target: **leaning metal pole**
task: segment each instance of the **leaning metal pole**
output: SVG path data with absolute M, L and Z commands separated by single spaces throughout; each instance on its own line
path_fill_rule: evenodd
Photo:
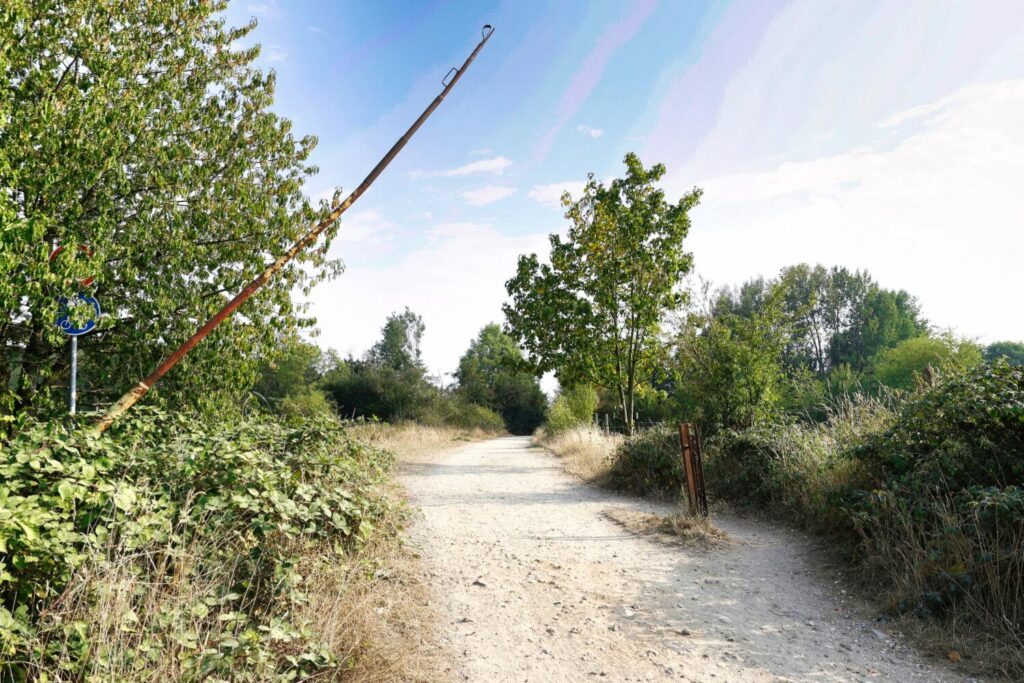
M 268 281 L 299 253 L 315 242 L 320 234 L 336 222 L 339 218 L 373 183 L 450 92 L 487 42 L 494 30 L 490 25 L 485 25 L 482 31 L 482 38 L 460 69 L 453 68 L 448 75 L 454 72 L 454 76 L 399 140 L 391 148 L 370 172 L 358 187 L 324 219 L 312 228 L 211 318 L 193 335 L 146 377 L 124 395 L 93 425 L 92 430 L 97 435 L 104 432 L 147 393 L 161 378 L 215 328 L 228 317 L 257 290 Z

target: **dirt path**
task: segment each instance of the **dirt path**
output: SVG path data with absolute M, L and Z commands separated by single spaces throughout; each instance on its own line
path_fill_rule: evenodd
M 565 681 L 961 681 L 947 663 L 916 654 L 864 619 L 837 579 L 812 569 L 810 546 L 799 535 L 735 519 L 715 519 L 736 541 L 728 547 L 708 550 L 669 546 L 624 530 L 601 513 L 616 506 L 655 512 L 655 506 L 588 487 L 562 471 L 558 460 L 523 436 L 486 441 L 436 455 L 432 461 L 405 465 L 403 478 L 414 502 L 422 508 L 423 517 L 412 529 L 441 600 L 442 642 L 455 656 L 451 680 L 556 682 Z

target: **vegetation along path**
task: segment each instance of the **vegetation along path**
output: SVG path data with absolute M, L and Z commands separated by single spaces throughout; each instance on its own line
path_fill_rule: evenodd
M 842 589 L 842 581 L 815 566 L 812 547 L 797 534 L 743 520 L 715 519 L 733 540 L 717 548 L 680 547 L 630 532 L 610 519 L 630 511 L 659 512 L 654 505 L 591 488 L 562 471 L 558 460 L 543 449 L 531 447 L 528 436 L 478 442 L 405 467 L 403 477 L 412 498 L 424 514 L 413 530 L 440 598 L 441 639 L 453 655 L 452 680 L 485 681 L 947 681 L 962 680 L 943 662 L 918 655 L 867 618 Z

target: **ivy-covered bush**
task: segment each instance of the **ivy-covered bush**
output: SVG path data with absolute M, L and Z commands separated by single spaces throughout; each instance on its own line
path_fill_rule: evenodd
M 178 680 L 297 680 L 338 663 L 294 615 L 305 598 L 297 559 L 311 548 L 340 562 L 366 539 L 387 503 L 375 492 L 391 456 L 348 438 L 341 422 L 325 418 L 280 423 L 262 416 L 226 425 L 150 410 L 137 412 L 102 439 L 66 431 L 55 423 L 28 425 L 0 452 L 0 680 L 129 680 L 171 671 Z

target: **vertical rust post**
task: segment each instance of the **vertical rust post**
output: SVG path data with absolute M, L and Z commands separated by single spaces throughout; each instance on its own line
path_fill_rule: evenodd
M 690 514 L 707 517 L 708 509 L 703 474 L 700 441 L 696 426 L 680 421 L 679 428 L 681 454 L 686 481 L 686 488 Z
M 679 426 L 679 431 L 682 462 L 686 481 L 686 489 L 689 506 L 690 515 L 697 515 L 697 498 L 695 484 L 695 478 L 693 470 L 692 450 L 690 442 L 689 424 L 680 421 Z
M 176 350 L 107 410 L 92 427 L 92 433 L 101 434 L 136 403 L 175 365 L 213 330 L 299 253 L 313 244 L 322 233 L 335 223 L 346 210 L 363 194 L 390 163 L 449 93 L 495 31 L 490 25 L 484 25 L 481 40 L 460 68 L 452 68 L 442 82 L 443 89 L 377 164 L 355 190 L 324 219 L 312 227 L 284 253 L 273 262 Z

